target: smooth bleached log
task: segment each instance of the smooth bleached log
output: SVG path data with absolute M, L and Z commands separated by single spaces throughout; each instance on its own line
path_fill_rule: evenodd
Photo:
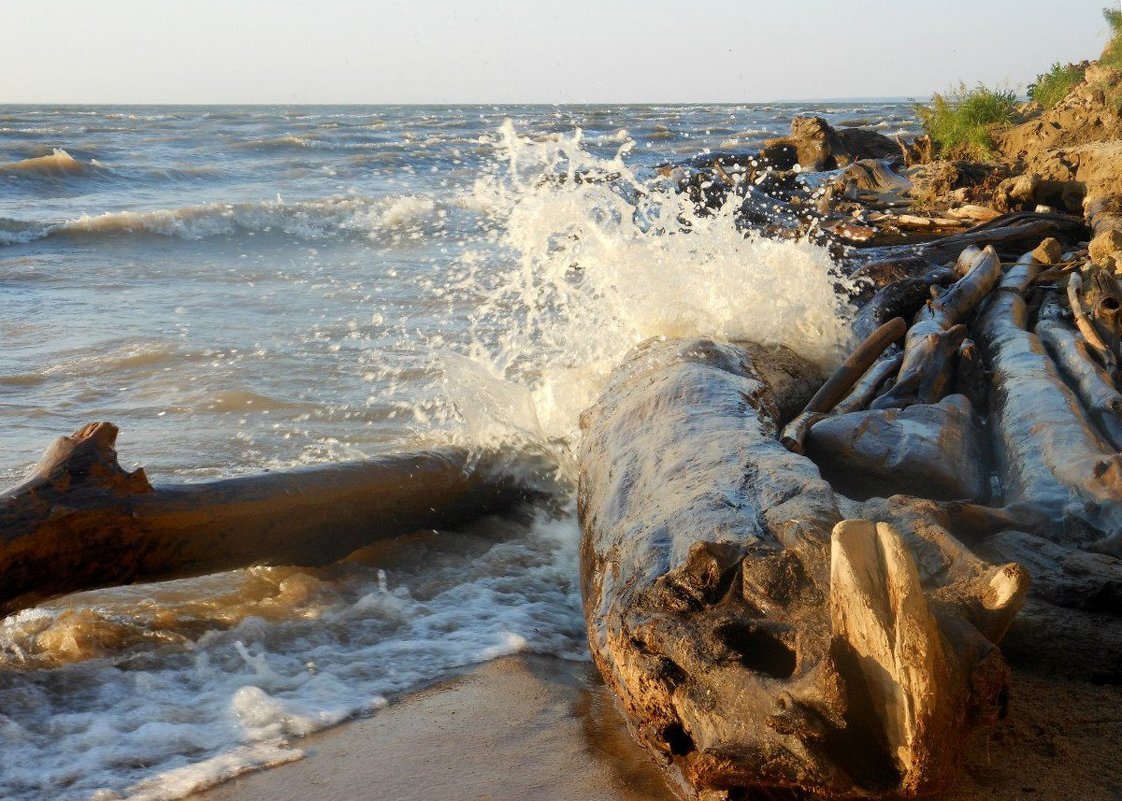
M 119 467 L 115 446 L 117 427 L 105 422 L 90 424 L 53 443 L 26 482 L 0 494 L 0 613 L 5 614 L 52 596 L 105 586 L 190 576 L 260 564 L 319 565 L 329 563 L 372 541 L 420 529 L 450 527 L 511 506 L 522 495 L 509 480 L 488 477 L 486 464 L 476 465 L 467 450 L 437 450 L 382 456 L 363 461 L 279 471 L 194 484 L 151 486 L 142 468 L 130 473 Z
M 1122 395 L 1116 390 L 1109 374 L 1098 363 L 1084 340 L 1073 330 L 1055 321 L 1041 319 L 1035 330 L 1070 385 L 1074 390 L 1093 424 L 1116 452 L 1122 450 Z
M 920 309 L 906 336 L 904 356 L 896 382 L 892 389 L 874 402 L 873 408 L 881 409 L 905 407 L 914 403 L 935 403 L 949 391 L 953 381 L 958 351 L 966 336 L 966 327 L 960 323 L 989 293 L 1001 276 L 1000 258 L 992 247 L 987 246 L 983 251 L 971 252 L 969 268 L 965 275 L 944 292 Z
M 1064 383 L 1038 336 L 1026 329 L 1028 321 L 1023 293 L 1030 285 L 1041 266 L 1028 254 L 1007 272 L 977 323 L 978 340 L 992 372 L 991 421 L 995 431 L 995 452 L 1006 505 L 1015 502 L 1030 503 L 1049 512 L 1057 524 L 1069 518 L 1083 525 L 1055 526 L 1055 536 L 1068 540 L 1068 545 L 1098 549 L 1119 556 L 1122 552 L 1122 461 L 1090 424 L 1074 392 Z
M 921 404 L 899 409 L 861 411 L 830 417 L 816 424 L 808 436 L 806 454 L 817 464 L 831 484 L 850 497 L 865 498 L 875 495 L 886 496 L 901 493 L 936 499 L 984 501 L 988 495 L 988 474 L 984 452 L 981 447 L 982 435 L 970 403 L 964 395 L 951 395 L 936 404 Z
M 597 403 L 582 416 L 579 500 L 582 588 L 592 656 L 637 737 L 688 797 L 717 801 L 758 797 L 899 798 L 931 793 L 953 782 L 958 755 L 970 728 L 999 716 L 1007 674 L 995 642 L 1022 601 L 1026 581 L 1016 566 L 993 567 L 976 559 L 938 524 L 939 507 L 932 502 L 901 502 L 889 509 L 898 538 L 868 522 L 842 521 L 833 492 L 811 461 L 780 445 L 775 397 L 746 351 L 710 340 L 651 341 L 639 347 L 614 374 Z
M 840 662 L 853 664 L 862 676 L 870 708 L 865 712 L 882 724 L 885 745 L 905 774 L 920 775 L 930 772 L 943 761 L 943 742 L 954 735 L 954 711 L 948 694 L 951 689 L 938 624 L 928 607 L 913 558 L 901 538 L 889 525 L 863 520 L 847 520 L 835 526 L 832 539 L 830 586 L 830 614 Z

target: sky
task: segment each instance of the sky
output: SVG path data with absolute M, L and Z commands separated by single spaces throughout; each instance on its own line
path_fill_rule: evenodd
M 0 0 L 0 103 L 501 103 L 748 102 L 853 97 L 925 97 L 961 81 L 1021 90 L 1052 63 L 1096 58 L 1107 38 L 1101 0 L 790 0 L 782 3 L 751 0 L 460 0 L 456 3 L 413 0 Z

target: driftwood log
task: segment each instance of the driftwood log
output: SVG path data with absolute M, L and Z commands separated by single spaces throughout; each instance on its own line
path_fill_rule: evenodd
M 1023 295 L 1042 266 L 1028 253 L 1006 273 L 978 322 L 979 340 L 992 372 L 991 424 L 995 429 L 996 460 L 1006 503 L 1031 503 L 1051 516 L 1057 536 L 1067 539 L 1067 545 L 1094 549 L 1122 557 L 1122 460 L 1090 423 L 1075 393 L 1066 385 L 1035 332 L 1027 330 L 1028 316 Z
M 811 427 L 835 406 L 839 401 L 843 400 L 889 346 L 905 334 L 906 324 L 902 318 L 895 318 L 880 326 L 855 349 L 819 389 L 810 400 L 802 412 L 784 428 L 782 435 L 783 444 L 789 449 L 797 453 L 802 453 L 806 436 Z
M 1097 363 L 1089 347 L 1079 334 L 1066 326 L 1051 320 L 1040 320 L 1034 330 L 1044 344 L 1064 377 L 1075 392 L 1096 428 L 1116 452 L 1122 450 L 1122 396 L 1115 387 L 1109 373 Z
M 53 443 L 26 482 L 0 494 L 0 615 L 52 596 L 97 587 L 202 574 L 261 564 L 319 565 L 329 563 L 374 540 L 425 528 L 451 527 L 512 505 L 525 494 L 509 481 L 490 474 L 485 460 L 478 465 L 466 450 L 436 450 L 379 457 L 363 461 L 280 471 L 193 484 L 152 486 L 142 469 L 127 473 L 119 464 L 115 447 L 117 427 L 105 422 L 90 424 Z
M 780 445 L 775 397 L 746 350 L 707 340 L 646 342 L 615 372 L 597 403 L 582 416 L 579 498 L 582 586 L 591 653 L 607 684 L 617 694 L 634 734 L 689 797 L 707 799 L 916 796 L 948 785 L 968 729 L 998 717 L 1007 672 L 995 644 L 1024 597 L 1026 577 L 1017 566 L 994 567 L 971 556 L 947 531 L 937 504 L 903 499 L 870 509 L 872 520 L 842 520 L 835 496 L 812 462 Z
M 988 497 L 988 467 L 981 429 L 970 401 L 964 395 L 949 395 L 937 404 L 917 404 L 903 409 L 863 410 L 830 417 L 815 424 L 808 435 L 806 453 L 818 466 L 831 485 L 851 498 L 865 499 L 874 495 L 889 496 L 900 493 L 936 499 L 985 501 Z
M 892 389 L 873 403 L 873 408 L 881 409 L 906 407 L 914 403 L 934 404 L 947 393 L 954 379 L 958 353 L 968 330 L 960 323 L 989 293 L 1001 276 L 1000 256 L 988 245 L 984 250 L 972 252 L 965 275 L 918 311 L 914 321 L 906 336 L 904 356 L 896 382 Z
M 877 264 L 897 262 L 905 256 L 914 260 L 917 265 L 923 263 L 942 263 L 957 259 L 962 251 L 971 246 L 991 246 L 1001 254 L 1016 255 L 1032 249 L 1043 239 L 1051 237 L 1066 241 L 1079 237 L 1086 229 L 1083 219 L 1072 215 L 1050 213 L 1021 212 L 1001 216 L 978 225 L 964 232 L 912 244 L 870 248 L 861 252 L 862 261 L 859 273 L 875 273 L 880 269 Z

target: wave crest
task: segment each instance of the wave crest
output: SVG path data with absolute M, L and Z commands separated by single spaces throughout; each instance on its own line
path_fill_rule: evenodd
M 75 159 L 66 151 L 60 148 L 54 148 L 52 154 L 0 164 L 0 174 L 26 173 L 54 175 L 63 174 L 76 174 L 84 172 L 96 166 L 93 162 L 87 163 Z

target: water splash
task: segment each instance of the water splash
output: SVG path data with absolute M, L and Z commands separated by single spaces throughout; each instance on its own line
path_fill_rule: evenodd
M 514 438 L 532 431 L 541 439 L 571 449 L 579 439 L 578 416 L 595 398 L 609 372 L 633 346 L 648 338 L 700 335 L 787 346 L 824 366 L 835 364 L 850 342 L 847 320 L 852 311 L 839 287 L 846 285 L 825 249 L 806 241 L 777 241 L 741 233 L 736 224 L 736 202 L 729 202 L 715 212 L 700 214 L 686 194 L 676 193 L 656 175 L 633 170 L 626 160 L 634 142 L 625 140 L 611 158 L 600 158 L 585 150 L 581 131 L 535 139 L 518 134 L 509 119 L 498 132 L 500 157 L 491 173 L 477 181 L 466 204 L 485 211 L 485 235 L 462 255 L 456 280 L 444 290 L 477 297 L 466 354 L 477 367 L 469 380 L 464 364 L 452 362 L 450 394 L 465 390 L 458 404 L 467 419 L 498 418 L 479 397 L 480 373 L 490 375 L 494 394 L 504 396 L 505 431 L 472 425 L 472 433 Z

